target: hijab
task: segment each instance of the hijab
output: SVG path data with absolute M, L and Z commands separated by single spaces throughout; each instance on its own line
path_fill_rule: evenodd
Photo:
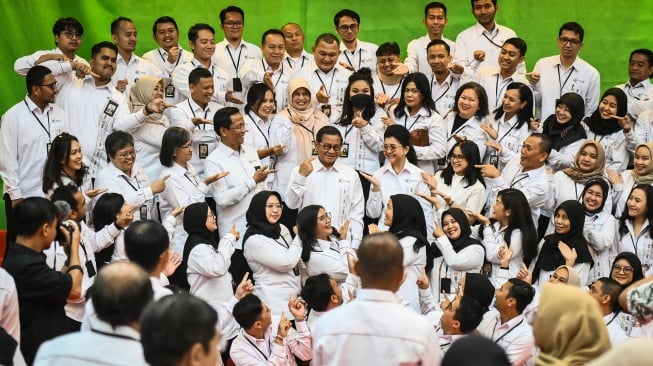
M 565 211 L 570 223 L 570 228 L 569 232 L 562 234 L 554 233 L 544 237 L 544 242 L 540 251 L 533 274 L 534 281 L 538 279 L 540 270 L 548 271 L 552 271 L 561 265 L 565 264 L 565 260 L 558 248 L 558 243 L 561 241 L 567 244 L 571 249 L 575 249 L 578 256 L 575 263 L 589 263 L 593 266 L 593 260 L 589 251 L 587 243 L 583 235 L 583 231 L 585 218 L 584 206 L 578 202 L 573 200 L 568 200 L 560 204 L 555 211 L 556 215 L 561 210 Z
M 295 91 L 300 88 L 305 88 L 311 95 L 309 83 L 305 79 L 297 77 L 293 79 L 289 82 L 287 90 L 289 103 L 286 111 L 289 116 L 300 115 L 304 120 L 299 124 L 294 124 L 293 129 L 297 142 L 297 161 L 300 162 L 307 160 L 312 157 L 312 150 L 314 145 L 315 135 L 320 128 L 327 124 L 328 118 L 322 112 L 315 108 L 312 96 L 309 97 L 309 106 L 303 111 L 299 111 L 293 105 L 292 96 Z
M 653 184 L 653 169 L 644 175 L 640 176 L 634 169 L 631 172 L 635 185 L 640 184 Z M 638 145 L 635 151 L 641 147 L 644 147 L 648 149 L 652 158 L 653 156 L 653 142 L 647 142 L 642 144 Z
M 580 147 L 575 156 L 574 165 L 575 166 L 561 170 L 572 179 L 575 183 L 585 184 L 589 179 L 596 178 L 600 178 L 604 177 L 606 161 L 605 151 L 601 143 L 593 140 L 586 140 Z M 579 167 L 579 161 L 581 157 L 581 151 L 587 146 L 593 146 L 597 152 L 597 159 L 596 164 L 590 172 L 582 172 Z
M 431 246 L 428 242 L 427 237 L 427 228 L 423 210 L 419 202 L 414 197 L 404 194 L 391 195 L 393 214 L 392 223 L 388 230 L 393 233 L 400 239 L 409 236 L 414 237 L 416 240 L 413 246 L 413 250 L 417 253 L 421 247 L 426 247 L 427 255 L 427 261 L 426 272 L 429 273 L 433 265 Z
M 505 352 L 501 347 L 491 340 L 483 336 L 474 334 L 469 335 L 461 338 L 453 343 L 444 355 L 441 366 L 475 366 L 481 364 L 480 360 L 482 360 L 482 365 L 487 366 L 510 366 L 511 364 Z
M 190 286 L 187 281 L 187 263 L 192 249 L 198 245 L 203 244 L 209 245 L 216 249 L 218 248 L 218 243 L 214 232 L 209 231 L 206 226 L 207 218 L 207 214 L 209 207 L 206 202 L 197 202 L 185 207 L 183 218 L 183 229 L 187 232 L 188 236 L 185 243 L 183 251 L 183 259 L 176 273 L 179 272 L 179 286 L 188 290 Z
M 581 200 L 584 201 L 584 197 L 589 188 L 593 186 L 600 186 L 602 190 L 603 194 L 603 199 L 601 204 L 599 208 L 593 211 L 588 210 L 584 205 L 585 211 L 586 216 L 592 216 L 598 214 L 602 212 L 608 199 L 609 190 L 610 188 L 608 183 L 605 179 L 601 177 L 602 178 L 595 178 L 589 179 L 586 183 L 581 195 Z
M 590 130 L 597 135 L 609 135 L 622 130 L 617 119 L 613 118 L 609 119 L 605 119 L 601 116 L 600 107 L 600 103 L 599 105 L 589 118 L 585 119 L 585 121 Z M 605 91 L 600 100 L 602 101 L 606 96 L 614 96 L 617 102 L 617 117 L 624 117 L 627 113 L 627 105 L 628 101 L 625 93 L 622 89 L 614 87 L 616 88 L 611 88 Z
M 558 121 L 555 113 L 551 115 L 544 121 L 543 128 L 543 132 L 551 138 L 552 142 L 552 149 L 557 151 L 566 146 L 576 141 L 587 138 L 585 129 L 579 124 L 584 116 L 584 101 L 582 97 L 575 93 L 564 93 L 556 102 L 556 107 L 562 104 L 566 105 L 570 112 L 571 120 L 561 125 Z
M 568 278 L 567 285 L 569 285 L 577 287 L 581 287 L 580 275 L 579 274 L 573 267 L 565 265 L 562 265 L 558 267 L 553 271 L 556 272 L 562 268 L 566 269 L 568 273 Z
M 589 364 L 592 366 L 616 366 L 651 365 L 651 349 L 653 349 L 653 339 L 645 338 L 631 338 L 626 342 L 622 343 Z
M 478 301 L 484 308 L 484 312 L 487 312 L 494 299 L 495 292 L 495 288 L 487 277 L 479 273 L 466 273 L 465 278 L 465 283 L 463 293 L 463 295 L 467 295 Z
M 598 303 L 584 290 L 580 288 L 547 283 L 543 285 L 540 301 L 533 328 L 535 344 L 541 350 L 535 362 L 536 366 L 563 365 L 583 365 L 603 354 L 611 348 L 610 338 Z
M 248 209 L 246 213 L 247 228 L 243 237 L 243 248 L 248 238 L 253 235 L 262 235 L 274 239 L 278 239 L 281 234 L 281 226 L 279 222 L 275 224 L 270 224 L 267 219 L 266 214 L 266 207 L 267 201 L 270 196 L 276 196 L 281 204 L 282 201 L 280 195 L 274 191 L 261 191 L 254 195 L 251 201 Z
M 623 252 L 616 256 L 612 264 L 610 273 L 612 274 L 612 271 L 616 262 L 621 259 L 626 260 L 633 269 L 633 279 L 630 284 L 635 282 L 644 278 L 644 275 L 642 266 L 641 261 L 637 255 L 633 253 L 629 252 Z M 612 278 L 611 274 L 609 278 Z
M 455 252 L 459 252 L 468 246 L 477 244 L 482 246 L 480 241 L 471 237 L 472 231 L 467 217 L 463 210 L 458 208 L 450 208 L 442 214 L 441 226 L 446 215 L 451 215 L 458 224 L 459 224 L 461 233 L 460 238 L 453 240 L 449 239 Z M 434 245 L 435 255 L 436 258 L 442 256 L 442 254 L 438 248 Z
M 164 79 L 147 75 L 139 78 L 131 88 L 128 104 L 131 112 L 133 113 L 142 109 L 152 101 L 152 96 L 155 88 L 158 83 Z M 162 114 L 158 113 L 151 113 L 145 118 L 145 123 L 151 123 L 163 125 L 162 118 Z

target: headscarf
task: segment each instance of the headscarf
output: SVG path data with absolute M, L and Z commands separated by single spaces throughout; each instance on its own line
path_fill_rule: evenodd
M 400 240 L 404 237 L 410 236 L 416 239 L 412 249 L 417 253 L 421 247 L 426 247 L 427 253 L 427 259 L 426 272 L 429 273 L 433 265 L 431 247 L 427 239 L 427 228 L 423 210 L 417 199 L 409 195 L 403 194 L 391 195 L 393 214 L 392 223 L 388 230 L 395 234 Z
M 498 345 L 486 337 L 479 335 L 471 334 L 461 338 L 453 343 L 444 355 L 441 366 L 475 366 L 481 364 L 485 366 L 510 366 L 511 364 L 503 348 Z
M 615 264 L 618 260 L 622 259 L 626 260 L 633 269 L 633 280 L 629 285 L 635 282 L 644 278 L 644 275 L 642 266 L 641 261 L 637 255 L 633 253 L 629 252 L 622 252 L 616 256 L 612 264 L 610 272 L 610 278 L 612 278 L 612 272 Z
M 484 312 L 487 312 L 493 300 L 495 292 L 495 288 L 487 277 L 479 273 L 466 273 L 465 278 L 465 284 L 463 292 L 463 295 L 467 295 L 478 301 L 484 308 Z
M 192 249 L 198 245 L 203 244 L 207 244 L 217 249 L 218 245 L 214 232 L 209 231 L 206 226 L 207 218 L 207 214 L 209 207 L 206 202 L 196 202 L 186 207 L 184 211 L 183 220 L 183 229 L 187 232 L 188 236 L 185 243 L 183 251 L 183 259 L 177 271 L 180 277 L 178 285 L 183 288 L 190 289 L 190 286 L 187 281 L 187 263 Z
M 561 170 L 567 175 L 576 183 L 585 184 L 589 179 L 596 178 L 600 178 L 604 177 L 606 160 L 604 147 L 599 142 L 592 140 L 587 140 L 581 145 L 576 154 L 574 161 L 575 163 L 573 167 L 566 168 Z M 589 145 L 594 146 L 597 152 L 597 159 L 595 167 L 589 172 L 582 172 L 579 167 L 579 160 L 581 157 L 581 153 L 584 148 Z
M 585 291 L 576 287 L 551 284 L 544 284 L 533 328 L 535 344 L 541 350 L 535 362 L 536 366 L 563 365 L 584 365 L 609 350 L 611 346 L 609 335 L 598 303 Z
M 609 135 L 622 130 L 617 119 L 612 118 L 610 119 L 603 119 L 600 110 L 600 104 L 588 119 L 587 117 L 585 121 L 590 130 L 597 135 Z M 611 88 L 605 91 L 600 100 L 602 101 L 605 97 L 610 95 L 614 96 L 617 102 L 617 116 L 624 117 L 627 113 L 627 105 L 628 101 L 625 93 L 622 89 L 614 87 L 616 88 Z
M 454 240 L 449 239 L 455 252 L 457 253 L 468 246 L 477 244 L 482 246 L 482 243 L 478 240 L 471 237 L 472 232 L 470 224 L 466 215 L 461 209 L 457 208 L 450 208 L 442 214 L 442 218 L 441 225 L 444 220 L 445 215 L 449 215 L 453 217 L 455 221 L 459 223 L 461 234 L 459 238 Z M 436 258 L 442 256 L 442 254 L 438 248 L 434 245 L 435 256 Z
M 591 366 L 618 366 L 647 365 L 651 365 L 651 349 L 653 349 L 653 339 L 645 338 L 631 338 L 626 342 L 622 343 L 589 364 Z
M 640 176 L 634 169 L 630 171 L 635 183 L 635 185 L 640 184 L 653 184 L 653 168 L 645 175 Z M 653 142 L 647 142 L 642 144 L 638 145 L 635 151 L 641 147 L 646 147 L 649 151 L 653 158 Z
M 607 199 L 608 201 L 608 196 L 610 187 L 606 179 L 602 178 L 595 178 L 589 179 L 586 183 L 581 195 L 581 200 L 583 200 L 583 207 L 584 205 L 584 197 L 588 189 L 593 186 L 597 185 L 601 187 L 603 194 L 603 199 L 601 204 L 599 208 L 593 211 L 589 211 L 586 207 L 585 210 L 586 216 L 591 216 L 600 213 L 604 209 Z
M 133 113 L 142 109 L 151 102 L 155 86 L 163 79 L 157 77 L 146 75 L 147 76 L 140 77 L 131 88 L 128 104 L 131 112 Z M 146 118 L 144 123 L 153 123 L 163 125 L 162 118 L 162 114 L 158 113 L 151 113 Z
M 274 239 L 278 239 L 281 234 L 281 226 L 279 222 L 272 224 L 269 223 L 266 216 L 266 204 L 269 197 L 275 195 L 281 204 L 282 201 L 280 195 L 274 191 L 261 191 L 253 196 L 246 214 L 247 226 L 242 242 L 243 244 L 243 249 L 246 241 L 250 236 L 259 234 Z
M 548 271 L 552 271 L 559 266 L 565 264 L 565 260 L 558 248 L 558 243 L 561 241 L 567 244 L 571 249 L 575 249 L 578 256 L 575 263 L 589 263 L 593 266 L 593 260 L 588 248 L 588 244 L 583 235 L 583 231 L 585 218 L 584 206 L 578 202 L 573 200 L 568 200 L 560 204 L 555 211 L 556 215 L 561 210 L 565 211 L 570 223 L 570 228 L 569 232 L 562 234 L 553 233 L 544 237 L 544 241 L 533 272 L 533 279 L 537 280 L 540 270 Z
M 287 88 L 288 98 L 288 106 L 285 111 L 289 116 L 300 115 L 303 119 L 302 125 L 294 125 L 293 131 L 297 141 L 297 161 L 302 162 L 309 159 L 312 155 L 312 151 L 314 144 L 315 135 L 320 128 L 327 124 L 328 118 L 321 111 L 317 110 L 311 96 L 309 99 L 309 104 L 306 110 L 302 111 L 297 110 L 293 105 L 292 99 L 292 95 L 298 88 L 305 88 L 311 94 L 310 84 L 305 79 L 297 77 L 290 81 Z
M 575 93 L 564 93 L 556 102 L 556 107 L 564 103 L 569 109 L 571 116 L 571 120 L 563 124 L 558 123 L 555 113 L 551 115 L 544 121 L 543 128 L 543 132 L 551 138 L 552 142 L 552 149 L 557 151 L 566 146 L 576 141 L 587 138 L 584 128 L 579 124 L 584 116 L 584 101 L 582 97 Z
M 567 270 L 568 274 L 568 278 L 567 285 L 569 285 L 577 287 L 581 287 L 580 275 L 579 274 L 573 267 L 565 265 L 561 265 L 554 270 L 554 272 L 557 272 L 558 270 L 563 268 Z

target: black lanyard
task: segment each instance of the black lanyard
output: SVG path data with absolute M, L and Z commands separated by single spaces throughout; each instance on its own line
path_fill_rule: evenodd
M 355 70 L 359 70 L 361 68 L 362 56 L 362 48 L 361 48 L 357 51 L 359 51 L 359 59 L 358 68 Z M 347 60 L 350 65 L 351 66 L 353 67 L 354 66 L 352 62 L 347 54 L 348 50 L 346 49 L 342 51 Z M 356 52 L 355 50 L 352 54 L 353 58 L 354 57 Z
M 503 84 L 505 85 L 500 88 L 502 89 L 499 89 L 499 84 L 500 74 L 498 74 L 496 75 L 495 92 L 496 99 L 495 104 L 499 100 L 500 92 L 506 88 L 507 88 L 508 84 L 506 83 Z M 512 78 L 509 79 L 512 80 Z
M 515 128 L 519 122 L 518 119 L 509 129 L 497 142 L 499 143 Z M 501 127 L 501 123 L 498 123 L 497 128 L 497 135 L 499 135 L 500 127 Z M 505 117 L 504 118 L 505 120 Z
M 196 115 L 190 102 L 190 97 L 187 101 L 189 108 L 194 118 Z M 208 107 L 208 105 L 206 109 L 203 108 L 204 112 L 204 119 L 207 119 L 207 115 L 209 111 Z M 202 131 L 203 130 L 206 130 L 205 124 L 203 123 L 201 125 L 200 123 Z M 198 126 L 199 128 L 199 125 Z
M 328 91 L 326 90 L 326 86 L 324 82 L 320 76 L 317 69 L 316 71 L 315 69 L 315 73 L 320 81 L 325 90 L 326 93 L 327 91 L 327 95 L 330 96 L 333 83 L 335 78 L 335 74 L 337 70 L 334 66 L 333 71 L 333 73 Z M 324 74 L 327 75 L 328 75 L 328 73 Z
M 265 140 L 266 144 L 269 149 L 270 145 L 268 138 L 263 131 L 258 125 L 255 120 L 251 115 L 252 114 L 248 114 L 248 116 L 252 121 L 254 125 L 261 134 Z M 269 133 L 269 126 L 268 128 L 268 135 Z
M 616 313 L 615 313 L 611 319 L 606 323 L 606 327 L 610 325 L 615 319 L 619 314 L 619 312 L 618 312 Z
M 496 35 L 491 38 L 488 37 L 485 31 L 482 34 L 490 43 L 498 48 L 502 48 L 502 45 L 500 45 L 493 41 L 494 37 L 496 37 Z M 498 30 L 497 33 L 498 35 Z
M 562 95 L 562 92 L 566 84 L 571 76 L 575 70 L 575 69 L 572 65 L 572 68 L 563 83 L 561 79 L 560 68 L 560 64 L 557 64 L 557 70 L 560 88 L 560 93 L 558 94 Z
M 395 89 L 395 91 L 391 97 L 390 95 L 390 100 L 394 98 L 397 94 L 401 87 L 401 83 L 403 82 L 403 76 L 401 80 L 398 84 L 400 85 Z M 382 87 L 383 93 L 387 95 L 387 93 L 383 81 L 379 79 L 379 81 Z
M 231 52 L 229 48 L 229 44 L 227 44 L 226 47 L 226 49 L 229 55 L 236 72 L 237 75 L 238 71 L 239 65 L 241 58 L 243 45 L 242 44 L 239 46 L 240 50 L 239 51 L 238 58 L 237 62 L 235 61 Z
M 207 69 L 208 70 L 201 62 L 199 64 L 195 64 L 195 62 L 196 61 L 192 60 L 191 63 L 195 68 L 202 67 Z M 214 65 L 211 65 L 210 72 L 213 77 L 214 75 Z
M 629 232 L 629 234 L 635 250 L 635 254 L 639 255 L 638 252 L 638 242 L 641 237 L 641 232 L 640 230 L 640 235 L 638 235 L 636 241 L 635 239 L 632 234 L 632 233 Z
M 309 129 L 304 125 L 300 123 L 297 124 L 297 125 L 309 132 L 310 132 L 313 138 L 312 140 L 314 141 L 315 138 L 314 129 Z M 289 108 L 287 111 L 288 111 L 289 116 L 292 116 L 292 113 Z
M 194 176 L 192 180 L 185 172 L 184 175 L 196 188 L 198 187 L 198 183 L 196 182 Z
M 266 356 L 264 352 L 260 349 L 250 340 L 243 334 L 243 338 L 262 355 L 265 359 L 267 361 L 269 356 Z M 269 338 L 268 341 L 270 352 L 271 350 L 271 343 Z
M 176 62 L 174 65 L 173 69 L 177 67 L 179 63 L 182 58 L 183 53 L 183 49 L 181 47 L 180 50 L 177 61 Z M 166 57 L 165 59 L 159 48 L 157 51 L 164 62 L 164 63 L 168 61 L 167 60 Z
M 418 122 L 421 117 L 421 115 L 418 115 L 416 119 L 414 120 L 410 126 L 409 128 L 407 125 L 407 121 L 408 115 L 406 115 L 404 119 L 404 125 L 407 130 L 410 131 L 414 125 Z
M 121 175 L 121 176 L 129 185 L 134 191 L 138 191 L 140 188 L 140 186 L 138 182 L 138 180 L 136 177 L 136 183 L 138 187 L 138 188 L 131 183 L 130 181 L 131 180 L 127 178 L 126 175 Z
M 633 87 L 629 82 L 627 85 L 626 83 L 626 88 L 629 96 L 637 100 L 641 100 L 640 97 L 637 96 L 633 94 L 633 90 L 636 89 L 640 88 L 644 88 L 643 84 L 641 84 L 641 83 Z
M 294 68 L 294 62 L 291 62 L 291 58 L 289 55 L 286 59 L 287 62 L 290 68 Z M 306 57 L 305 58 L 302 54 L 300 57 L 302 60 L 302 62 L 300 68 L 303 68 Z
M 91 331 L 95 333 L 101 334 L 107 336 L 117 338 L 129 340 L 139 342 L 140 344 L 140 340 L 136 338 L 128 336 L 116 334 L 114 333 L 110 333 L 91 328 Z
M 26 100 L 23 100 L 27 108 L 42 128 L 46 133 L 48 137 L 48 142 L 52 141 L 51 140 L 50 126 L 49 111 L 46 113 L 48 124 L 47 130 L 45 126 L 41 121 L 36 115 L 33 110 L 31 110 Z
M 436 103 L 442 98 L 446 95 L 451 86 L 451 82 L 449 82 L 446 90 L 438 97 L 434 100 L 434 103 Z M 433 83 L 438 80 L 435 78 L 435 74 L 433 74 L 431 82 L 431 91 L 433 91 Z
M 528 178 L 528 174 L 526 173 L 521 173 L 526 175 L 522 177 L 516 181 L 514 179 L 518 176 L 513 177 L 513 180 L 511 181 L 510 188 L 513 188 L 516 184 L 525 179 Z
M 283 63 L 280 63 L 280 68 L 281 68 L 279 77 L 278 78 L 276 82 L 274 82 L 274 87 L 276 88 L 280 80 L 283 75 L 284 72 Z M 261 58 L 261 63 L 264 71 L 264 73 L 266 69 L 263 58 L 262 60 Z
M 524 320 L 522 319 L 521 321 L 511 328 L 505 333 L 497 339 L 495 340 L 493 340 L 496 344 L 520 325 L 522 324 Z M 497 320 L 495 323 L 491 338 L 492 339 L 494 338 L 494 334 L 496 330 L 496 326 L 498 322 Z

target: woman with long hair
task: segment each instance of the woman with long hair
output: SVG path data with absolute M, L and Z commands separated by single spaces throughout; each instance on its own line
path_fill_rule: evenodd
M 274 114 L 275 110 L 275 103 L 274 92 L 270 87 L 263 83 L 258 83 L 250 87 L 247 93 L 247 103 L 244 108 L 244 118 L 247 131 L 245 135 L 244 144 L 252 146 L 257 150 L 258 156 L 263 166 L 267 166 L 273 169 L 276 163 L 277 156 L 284 153 L 283 146 L 278 141 L 278 137 L 274 135 L 273 125 L 279 123 L 279 118 Z M 275 175 L 270 175 L 267 182 L 271 182 Z
M 552 142 L 552 149 L 547 161 L 549 167 L 556 171 L 573 166 L 574 162 L 574 157 L 580 146 L 587 137 L 586 133 L 580 123 L 584 116 L 584 100 L 580 95 L 570 92 L 562 95 L 556 102 L 556 106 L 555 113 L 547 117 L 543 124 L 543 133 L 549 136 Z
M 625 289 L 632 284 L 644 278 L 641 261 L 636 254 L 629 252 L 622 252 L 614 258 L 610 272 L 610 277 L 616 281 Z M 636 324 L 635 318 L 631 314 L 621 311 L 616 319 L 625 334 L 631 337 L 637 337 L 641 329 L 635 326 Z
M 621 119 L 628 119 L 628 124 L 630 119 L 628 115 L 628 99 L 624 91 L 619 88 L 613 87 L 604 92 L 597 108 L 590 117 L 585 118 L 581 124 L 585 130 L 588 138 L 598 141 L 605 148 L 606 163 L 606 167 L 620 172 L 627 169 L 629 158 L 629 154 L 626 147 L 626 138 L 623 131 Z
M 94 226 L 97 233 L 108 225 L 114 224 L 121 232 L 115 239 L 113 244 L 100 251 L 95 253 L 95 257 L 98 271 L 105 265 L 113 261 L 124 261 L 128 260 L 124 248 L 124 231 L 133 221 L 132 208 L 126 204 L 122 195 L 115 193 L 105 193 L 97 200 L 93 209 Z
M 42 188 L 44 193 L 49 197 L 54 189 L 60 186 L 72 184 L 84 193 L 86 198 L 91 198 L 105 191 L 103 190 L 93 190 L 88 168 L 83 162 L 83 154 L 78 139 L 69 133 L 63 132 L 53 139 L 43 171 Z
M 621 173 L 608 169 L 607 172 L 614 185 L 614 192 L 613 199 L 615 206 L 615 215 L 619 215 L 624 209 L 630 193 L 633 187 L 642 184 L 653 185 L 653 142 L 647 142 L 637 146 L 634 153 L 633 164 L 633 169 L 625 171 Z
M 619 220 L 619 236 L 617 246 L 617 253 L 630 252 L 636 254 L 641 261 L 644 273 L 647 273 L 653 264 L 653 187 L 647 184 L 639 184 L 633 188 L 629 196 L 625 207 Z

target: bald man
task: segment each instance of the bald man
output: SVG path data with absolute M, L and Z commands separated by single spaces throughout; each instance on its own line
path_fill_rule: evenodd
M 354 268 L 356 273 L 360 276 L 362 287 L 354 301 L 327 312 L 317 322 L 313 332 L 313 363 L 321 365 L 364 364 L 387 365 L 407 364 L 440 365 L 441 355 L 435 331 L 422 316 L 399 304 L 394 293 L 399 289 L 404 276 L 403 251 L 396 236 L 390 233 L 380 233 L 370 235 L 364 238 L 359 248 L 357 261 Z

